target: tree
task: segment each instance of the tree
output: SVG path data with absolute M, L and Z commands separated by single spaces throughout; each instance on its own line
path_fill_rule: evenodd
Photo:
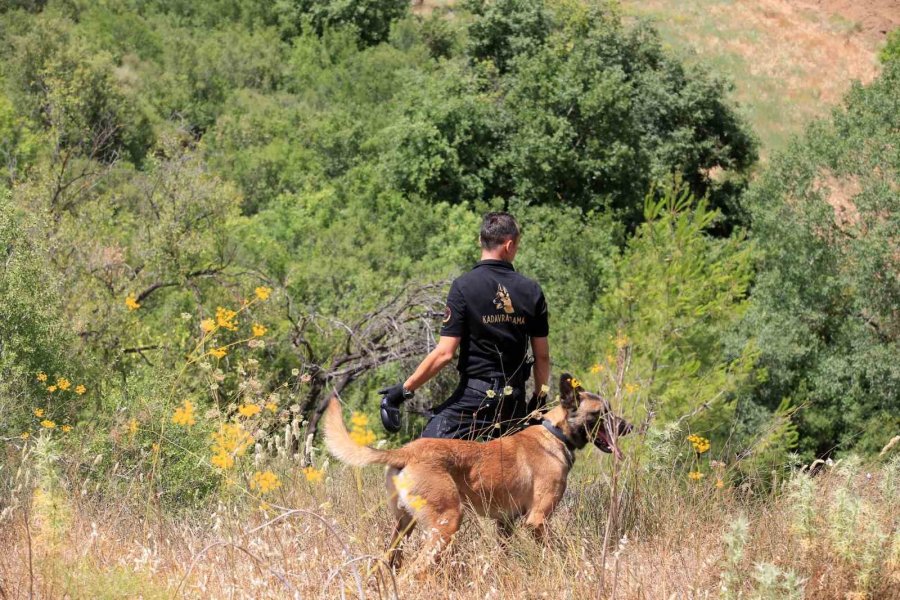
M 655 32 L 647 26 L 625 27 L 617 15 L 609 10 L 529 1 L 525 13 L 514 12 L 517 2 L 475 5 L 469 63 L 442 62 L 441 68 L 410 73 L 396 98 L 401 114 L 381 138 L 384 164 L 401 190 L 448 202 L 520 199 L 533 204 L 579 207 L 582 211 L 609 211 L 632 227 L 640 221 L 645 190 L 677 173 L 698 197 L 707 195 L 727 219 L 720 224 L 726 231 L 743 217 L 736 197 L 756 156 L 756 143 L 735 111 L 724 101 L 728 85 L 704 74 L 699 68 L 688 69 L 665 54 Z M 723 170 L 722 183 L 712 181 L 711 170 Z
M 744 327 L 759 341 L 761 366 L 768 372 L 768 379 L 756 392 L 758 402 L 772 407 L 786 397 L 804 407 L 800 415 L 801 449 L 809 455 L 826 456 L 838 450 L 875 451 L 883 446 L 900 424 L 900 249 L 900 155 L 900 63 L 887 63 L 882 76 L 867 87 L 856 84 L 830 119 L 817 122 L 785 152 L 777 156 L 748 193 L 754 236 L 764 256 L 753 294 L 753 302 Z
M 372 46 L 387 40 L 392 23 L 407 13 L 409 9 L 409 0 L 294 0 L 298 17 L 308 17 L 314 29 L 320 36 L 327 28 L 346 26 L 354 28 L 361 46 Z

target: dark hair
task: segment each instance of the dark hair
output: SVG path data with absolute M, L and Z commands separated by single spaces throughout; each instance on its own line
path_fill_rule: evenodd
M 517 238 L 520 234 L 520 229 L 516 220 L 511 214 L 504 212 L 491 212 L 484 215 L 480 233 L 481 247 L 487 250 L 491 250 L 504 243 L 508 240 Z

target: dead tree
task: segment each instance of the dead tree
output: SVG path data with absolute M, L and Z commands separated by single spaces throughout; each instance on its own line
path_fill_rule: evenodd
M 435 331 L 443 312 L 446 281 L 415 286 L 405 286 L 374 310 L 348 322 L 313 314 L 290 318 L 294 326 L 291 338 L 292 344 L 307 367 L 311 380 L 300 411 L 308 420 L 303 459 L 308 460 L 320 419 L 332 394 L 339 394 L 351 383 L 368 372 L 391 363 L 425 356 L 436 344 Z M 329 352 L 319 349 L 308 339 L 313 332 L 332 341 Z M 295 313 L 289 305 L 289 314 Z

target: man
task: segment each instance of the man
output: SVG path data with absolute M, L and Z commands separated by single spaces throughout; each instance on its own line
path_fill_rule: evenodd
M 548 316 L 544 296 L 538 284 L 516 272 L 512 264 L 518 249 L 521 230 L 512 215 L 504 212 L 491 212 L 484 216 L 480 234 L 481 259 L 471 271 L 453 281 L 449 292 L 439 343 L 406 381 L 382 390 L 381 412 L 383 424 L 388 431 L 398 431 L 400 426 L 399 405 L 452 360 L 456 351 L 460 350 L 457 368 L 460 374 L 460 383 L 449 399 L 435 409 L 421 437 L 468 439 L 497 437 L 525 420 L 528 414 L 543 403 L 549 371 Z M 534 359 L 535 394 L 529 403 L 525 402 L 525 384 L 532 370 L 527 357 L 529 342 Z

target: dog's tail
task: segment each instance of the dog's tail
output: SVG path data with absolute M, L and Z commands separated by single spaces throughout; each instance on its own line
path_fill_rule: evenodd
M 341 415 L 340 404 L 335 396 L 331 396 L 324 417 L 324 436 L 326 445 L 331 453 L 342 462 L 359 467 L 375 464 L 383 464 L 398 468 L 404 468 L 408 462 L 405 449 L 380 450 L 359 444 L 353 440 L 347 430 Z

